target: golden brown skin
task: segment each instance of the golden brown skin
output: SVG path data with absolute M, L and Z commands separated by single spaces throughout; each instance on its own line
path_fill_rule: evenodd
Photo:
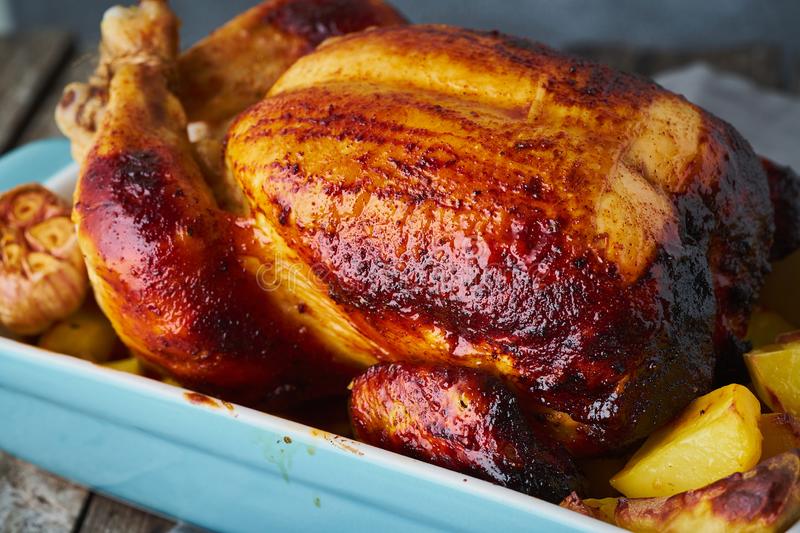
M 735 532 L 776 532 L 785 531 L 800 519 L 800 450 L 794 450 L 763 461 L 753 469 L 744 473 L 736 473 L 700 489 L 689 491 L 666 498 L 582 500 L 574 493 L 562 502 L 561 506 L 635 532 L 674 533 L 706 531 Z
M 171 88 L 179 98 L 194 132 L 199 132 L 192 140 L 197 158 L 215 196 L 223 208 L 238 213 L 247 212 L 238 186 L 224 172 L 221 142 L 230 120 L 250 105 L 262 99 L 281 74 L 298 58 L 310 52 L 324 39 L 375 26 L 385 26 L 405 23 L 403 16 L 381 0 L 268 0 L 237 16 L 180 55 L 168 74 Z M 73 154 L 76 160 L 82 161 L 93 142 L 108 99 L 108 83 L 120 63 L 152 63 L 154 59 L 174 58 L 178 39 L 162 39 L 163 33 L 178 31 L 170 26 L 176 23 L 165 2 L 145 0 L 136 8 L 111 8 L 104 17 L 100 61 L 96 71 L 88 83 L 73 83 L 67 86 L 56 112 L 58 126 L 72 141 Z
M 109 84 L 117 69 L 127 64 L 161 66 L 166 62 L 172 62 L 178 50 L 178 20 L 173 16 L 164 0 L 141 0 L 137 6 L 129 8 L 115 6 L 105 12 L 101 25 L 102 40 L 99 48 L 100 58 L 94 73 L 86 83 L 72 83 L 65 87 L 61 100 L 56 108 L 55 119 L 61 131 L 70 138 L 73 158 L 82 163 L 93 144 L 109 97 Z
M 185 134 L 185 114 L 169 83 L 177 65 L 170 32 L 157 30 L 175 26 L 161 1 L 145 0 L 161 10 L 152 52 L 146 42 L 135 61 L 112 57 L 110 98 L 81 174 L 75 210 L 82 244 L 99 302 L 128 346 L 190 387 L 260 406 L 287 397 L 333 390 L 358 369 L 384 360 L 475 367 L 502 378 L 531 418 L 549 423 L 554 434 L 576 453 L 587 454 L 624 447 L 652 431 L 710 385 L 716 364 L 738 355 L 751 303 L 761 284 L 773 235 L 773 215 L 764 170 L 746 142 L 728 125 L 647 81 L 508 37 L 437 26 L 378 29 L 331 40 L 293 65 L 271 90 L 270 97 L 241 115 L 230 131 L 225 161 L 254 208 L 252 217 L 236 218 L 219 211 Z
M 317 386 L 337 378 L 335 371 L 325 380 L 327 352 L 307 339 L 302 330 L 286 319 L 287 312 L 264 295 L 255 273 L 247 270 L 248 251 L 254 244 L 252 232 L 217 211 L 180 131 L 171 131 L 159 119 L 180 125 L 179 107 L 174 100 L 159 108 L 152 103 L 167 97 L 166 89 L 153 83 L 155 73 L 142 66 L 121 69 L 112 82 L 112 96 L 100 132 L 99 140 L 82 171 L 75 213 L 81 241 L 98 300 L 125 342 L 146 360 L 167 370 L 184 384 L 248 403 L 266 403 L 305 384 Z M 144 127 L 136 133 L 125 128 L 132 112 Z M 301 369 L 293 354 L 300 350 L 308 355 L 308 369 Z M 340 387 L 345 378 L 339 373 Z M 319 353 L 321 361 L 312 362 Z
M 372 27 L 404 24 L 406 19 L 382 0 L 271 0 L 262 3 L 236 17 L 196 44 L 178 59 L 173 85 L 175 93 L 185 108 L 189 122 L 202 122 L 202 134 L 192 139 L 197 155 L 214 193 L 223 208 L 238 214 L 247 214 L 247 205 L 235 180 L 225 172 L 222 141 L 231 119 L 246 108 L 262 99 L 280 75 L 300 57 L 310 52 L 324 39 Z
M 176 95 L 184 106 L 189 121 L 224 122 L 263 98 L 281 74 L 300 57 L 310 52 L 325 39 L 376 26 L 386 26 L 405 23 L 405 19 L 393 8 L 380 0 L 271 0 L 262 3 L 238 16 L 196 44 L 178 59 L 174 88 Z
M 294 64 L 272 89 L 268 98 L 241 115 L 230 131 L 226 155 L 229 169 L 242 185 L 261 228 L 279 234 L 304 267 L 312 267 L 317 283 L 363 336 L 382 348 L 375 355 L 382 361 L 417 361 L 475 367 L 502 377 L 533 417 L 547 421 L 574 452 L 584 454 L 623 447 L 651 432 L 711 385 L 717 361 L 722 370 L 740 355 L 749 310 L 767 268 L 774 227 L 766 176 L 750 147 L 729 125 L 646 80 L 560 54 L 544 46 L 499 35 L 438 26 L 415 26 L 371 30 L 330 41 Z
M 350 404 L 350 414 L 356 437 L 365 442 L 453 470 L 478 477 L 521 492 L 554 502 L 559 502 L 579 485 L 578 474 L 568 455 L 554 443 L 545 445 L 541 436 L 536 438 L 527 424 L 516 399 L 497 378 L 472 369 L 453 366 L 436 366 L 396 363 L 373 366 L 353 382 Z
M 341 351 L 351 351 L 346 322 L 335 317 L 330 320 L 311 312 L 310 305 L 288 289 L 297 289 L 293 271 L 277 269 L 269 236 L 253 227 L 252 221 L 235 218 L 218 208 L 195 159 L 186 134 L 186 116 L 180 103 L 168 88 L 176 57 L 164 57 L 160 50 L 176 50 L 176 20 L 163 2 L 148 0 L 141 6 L 158 12 L 158 23 L 147 27 L 151 33 L 133 61 L 124 56 L 109 58 L 114 67 L 108 92 L 109 96 L 92 148 L 82 166 L 75 198 L 75 222 L 97 300 L 124 342 L 141 357 L 192 388 L 248 404 L 275 407 L 300 398 L 305 400 L 334 391 L 342 391 L 354 370 L 342 363 L 338 352 L 325 346 L 337 338 Z M 361 338 L 354 339 L 356 353 L 368 352 L 370 348 Z M 141 11 L 123 14 L 135 18 Z

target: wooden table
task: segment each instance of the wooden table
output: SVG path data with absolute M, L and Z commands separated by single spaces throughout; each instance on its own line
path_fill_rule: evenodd
M 175 523 L 110 499 L 52 475 L 0 451 L 0 531 L 9 532 L 25 531 L 94 533 L 99 532 L 153 533 L 172 530 Z M 39 31 L 0 39 L 0 153 L 35 139 L 59 135 L 52 116 L 64 85 L 69 81 L 84 80 L 94 67 L 94 56 L 75 53 L 70 35 L 57 31 Z M 764 86 L 800 93 L 800 62 L 775 48 L 763 44 L 717 51 L 694 52 L 686 51 L 670 52 L 636 49 L 619 46 L 574 46 L 573 52 L 611 64 L 622 69 L 647 75 L 700 60 L 710 63 L 719 68 L 744 75 Z

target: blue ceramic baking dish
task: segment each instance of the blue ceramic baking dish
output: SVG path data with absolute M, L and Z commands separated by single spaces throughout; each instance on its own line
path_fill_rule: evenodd
M 0 337 L 0 448 L 95 490 L 203 527 L 223 531 L 275 531 L 298 530 L 354 531 L 547 531 L 620 531 L 615 528 L 539 500 L 465 476 L 264 413 L 215 401 L 193 402 L 185 389 L 103 368 L 81 360 L 49 352 Z M 0 191 L 28 181 L 41 181 L 56 192 L 69 197 L 78 171 L 71 161 L 67 142 L 49 139 L 23 147 L 0 160 Z

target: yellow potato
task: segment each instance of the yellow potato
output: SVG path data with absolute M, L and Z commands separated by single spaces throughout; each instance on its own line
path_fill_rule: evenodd
M 757 348 L 774 343 L 776 338 L 780 334 L 785 333 L 797 329 L 776 312 L 761 308 L 758 308 L 752 313 L 748 328 L 746 339 L 752 343 L 753 348 Z
M 86 305 L 77 312 L 68 318 L 57 323 L 40 337 L 38 344 L 40 347 L 54 352 L 70 355 L 98 363 L 103 363 L 110 359 L 118 342 L 118 338 L 109 321 L 95 305 Z
M 707 486 L 670 497 L 648 498 L 607 498 L 600 500 L 589 499 L 583 500 L 573 493 L 562 502 L 561 506 L 634 532 L 673 533 L 740 532 L 755 533 L 784 531 L 797 521 L 800 516 L 800 451 L 794 450 L 766 460 L 747 472 L 734 474 Z
M 144 375 L 143 370 L 140 365 L 138 360 L 133 357 L 128 358 L 103 364 L 103 366 L 119 371 L 136 375 Z
M 786 412 L 796 416 L 800 416 L 800 341 L 791 341 L 786 343 L 769 345 L 745 354 L 745 361 L 757 393 L 761 400 L 774 412 Z
M 767 459 L 786 452 L 800 447 L 800 419 L 786 413 L 772 413 L 762 415 L 759 420 L 759 428 L 762 434 L 763 439 L 762 446 L 762 460 Z
M 773 270 L 767 278 L 761 293 L 760 302 L 763 306 L 776 312 L 790 322 L 800 326 L 800 251 L 797 251 L 786 258 L 773 264 Z
M 758 427 L 760 408 L 759 400 L 744 386 L 733 384 L 721 388 L 697 399 L 689 405 L 679 417 L 651 435 L 642 447 L 636 452 L 623 469 L 609 481 L 613 487 L 629 498 L 667 496 L 702 487 L 733 473 L 748 470 L 757 464 L 761 454 L 761 437 Z

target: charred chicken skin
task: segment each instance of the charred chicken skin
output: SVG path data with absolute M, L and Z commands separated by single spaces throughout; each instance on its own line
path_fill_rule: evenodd
M 547 443 L 549 439 L 535 436 L 525 419 L 516 399 L 497 377 L 476 370 L 457 366 L 434 366 L 421 364 L 396 363 L 375 365 L 354 381 L 351 399 L 351 410 L 355 434 L 361 440 L 447 468 L 475 476 L 515 490 L 555 502 L 579 487 L 580 478 L 572 461 L 562 448 Z
M 317 283 L 362 335 L 377 345 L 376 359 L 471 366 L 501 377 L 533 418 L 546 420 L 575 453 L 586 453 L 623 446 L 648 434 L 711 384 L 717 360 L 736 356 L 751 306 L 765 273 L 773 234 L 773 214 L 765 172 L 748 144 L 729 125 L 648 81 L 556 53 L 549 48 L 498 35 L 437 26 L 383 28 L 339 38 L 295 63 L 271 90 L 269 97 L 240 116 L 229 131 L 226 160 L 248 197 L 258 226 L 279 235 L 303 265 L 315 265 Z
M 354 426 L 366 440 L 556 500 L 578 483 L 558 446 L 586 455 L 623 448 L 649 434 L 712 384 L 714 374 L 736 364 L 751 307 L 768 266 L 776 219 L 770 190 L 795 190 L 795 197 L 779 205 L 786 232 L 796 232 L 797 187 L 781 183 L 793 174 L 777 171 L 769 184 L 763 166 L 746 141 L 730 125 L 648 81 L 522 40 L 443 26 L 402 26 L 402 18 L 377 0 L 267 2 L 225 27 L 242 26 L 266 38 L 251 42 L 224 28 L 178 58 L 176 24 L 164 1 L 144 0 L 138 8 L 106 15 L 100 69 L 88 86 L 68 88 L 58 118 L 82 162 L 74 215 L 96 298 L 126 344 L 148 362 L 189 387 L 264 408 L 337 391 L 367 366 L 387 362 L 354 382 L 351 409 Z M 453 415 L 452 390 L 475 400 L 470 416 Z M 406 403 L 410 433 L 392 428 L 391 407 Z M 203 122 L 211 149 L 186 136 L 188 121 Z M 458 436 L 485 430 L 483 456 Z M 416 403 L 440 395 L 447 405 L 439 412 Z M 229 46 L 233 65 L 254 65 L 247 75 L 227 66 L 224 51 Z M 323 41 L 327 35 L 378 27 Z M 223 162 L 219 132 L 227 129 Z
M 109 83 L 117 67 L 125 63 L 158 65 L 169 79 L 171 91 L 179 98 L 190 127 L 195 156 L 221 207 L 234 212 L 246 212 L 240 189 L 224 171 L 221 144 L 230 121 L 248 106 L 259 101 L 284 71 L 301 56 L 310 52 L 326 38 L 375 26 L 401 24 L 406 21 L 400 14 L 381 0 L 268 0 L 239 15 L 176 58 L 177 36 L 177 21 L 164 2 L 143 0 L 137 8 L 111 8 L 103 18 L 99 65 L 88 83 L 73 83 L 67 86 L 55 114 L 58 124 L 71 140 L 74 158 L 82 161 L 94 142 L 109 96 Z
M 146 362 L 169 373 L 188 386 L 244 403 L 272 407 L 344 390 L 354 371 L 354 364 L 340 354 L 370 352 L 370 346 L 348 346 L 348 339 L 337 334 L 338 323 L 319 324 L 309 311 L 310 303 L 292 295 L 271 249 L 270 239 L 249 220 L 235 217 L 218 206 L 231 196 L 215 197 L 209 184 L 219 184 L 219 176 L 208 176 L 187 136 L 187 112 L 170 88 L 177 84 L 185 94 L 192 78 L 175 84 L 174 74 L 188 63 L 198 68 L 186 69 L 200 86 L 213 78 L 227 79 L 244 75 L 224 62 L 224 48 L 234 54 L 241 44 L 230 36 L 248 35 L 261 44 L 248 52 L 256 65 L 261 54 L 276 53 L 280 61 L 290 61 L 282 55 L 293 49 L 294 58 L 311 50 L 327 31 L 335 35 L 354 26 L 351 18 L 363 26 L 398 23 L 404 19 L 382 3 L 369 0 L 336 1 L 337 11 L 326 10 L 331 20 L 302 19 L 316 13 L 317 0 L 271 1 L 240 16 L 178 59 L 177 20 L 164 1 L 148 0 L 133 8 L 112 8 L 104 16 L 100 66 L 88 86 L 68 85 L 56 115 L 61 128 L 73 141 L 73 154 L 83 163 L 75 198 L 74 217 L 96 298 L 124 342 Z M 215 93 L 195 90 L 189 100 L 195 103 L 190 116 L 220 118 L 234 108 L 219 111 Z M 263 72 L 270 84 L 278 76 L 276 71 Z M 201 92 L 210 98 L 203 109 Z M 339 351 L 328 348 L 338 338 Z M 240 97 L 240 106 L 246 106 L 250 98 Z M 368 344 L 363 339 L 353 337 L 350 342 Z

